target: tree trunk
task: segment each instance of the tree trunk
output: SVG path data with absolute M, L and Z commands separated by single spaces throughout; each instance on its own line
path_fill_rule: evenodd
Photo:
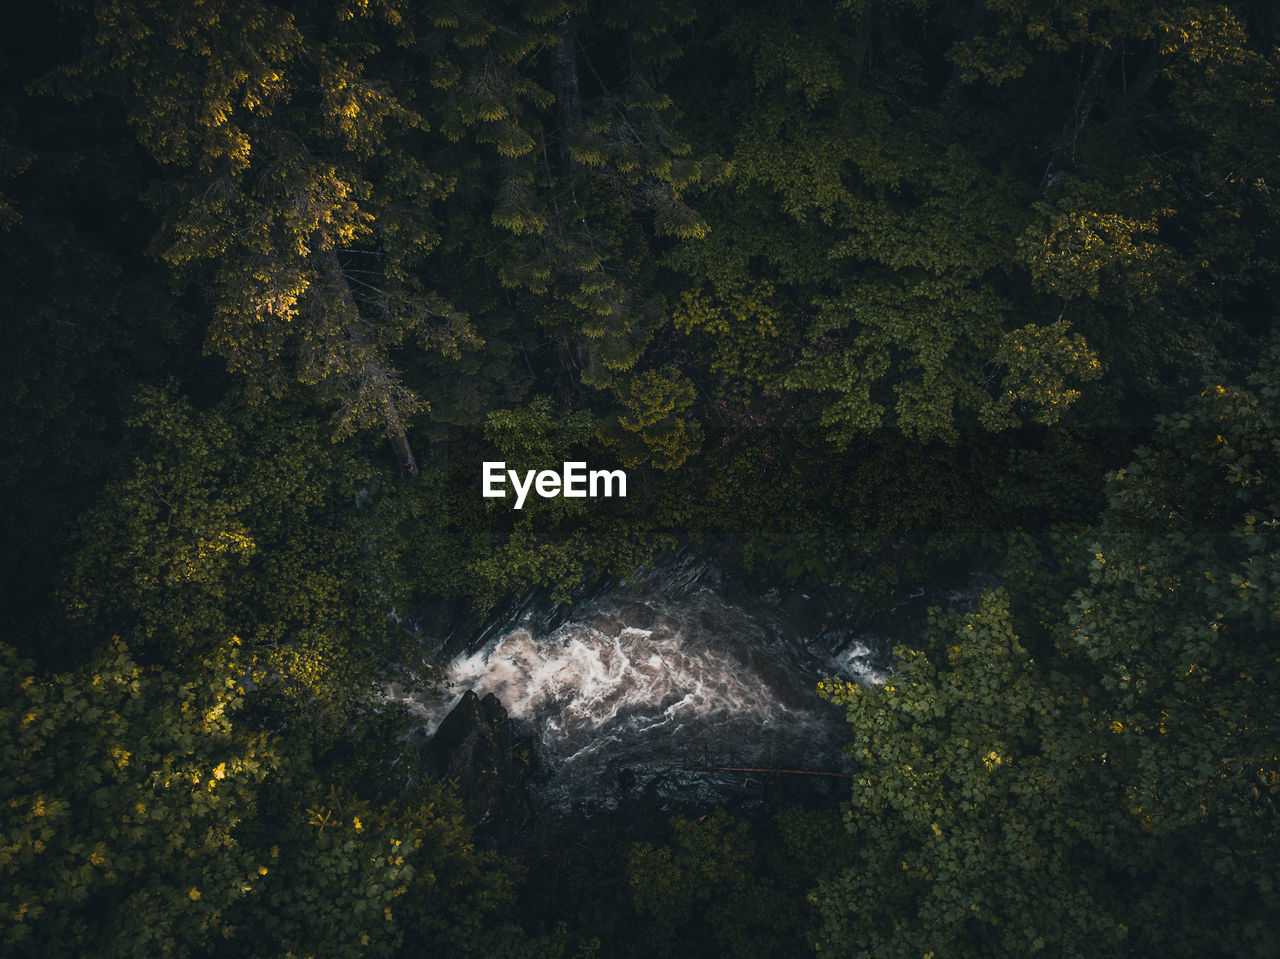
M 1059 177 L 1059 161 L 1070 148 L 1070 164 L 1074 167 L 1077 163 L 1077 145 L 1079 136 L 1089 119 L 1107 74 L 1116 56 L 1116 49 L 1098 46 L 1094 52 L 1089 69 L 1078 83 L 1070 117 L 1064 125 L 1061 142 L 1052 150 L 1038 189 L 1042 195 Z
M 402 475 L 407 478 L 415 478 L 418 474 L 418 466 L 407 437 L 403 431 L 390 437 Z
M 386 367 L 366 340 L 359 327 L 361 321 L 358 307 L 335 251 L 320 250 L 315 254 L 324 272 L 328 273 L 340 294 L 344 311 L 344 324 L 347 339 L 360 350 L 366 379 L 387 395 L 385 428 L 387 436 L 393 448 L 402 476 L 412 479 L 418 475 L 419 468 L 396 405 L 392 398 L 399 388 L 394 371 Z
M 1086 125 L 1097 99 L 1107 73 L 1116 56 L 1116 49 L 1106 47 L 1100 47 L 1095 50 L 1089 70 L 1078 87 L 1071 118 L 1064 128 L 1064 135 L 1069 134 L 1071 141 L 1071 163 L 1076 164 L 1076 146 L 1080 132 Z
M 572 142 L 581 126 L 581 97 L 577 73 L 576 40 L 570 15 L 567 13 L 558 30 L 559 40 L 552 56 L 553 76 L 553 93 L 555 98 L 560 130 L 558 151 L 563 173 L 568 174 L 573 166 L 570 150 Z

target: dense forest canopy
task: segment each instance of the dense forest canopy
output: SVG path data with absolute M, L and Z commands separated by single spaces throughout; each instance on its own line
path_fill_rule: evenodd
M 0 645 L 0 944 L 12 956 L 549 955 L 1266 956 L 1280 937 L 1280 651 L 1280 337 L 1280 8 L 1254 0 L 839 0 L 786 4 L 756 2 L 68 0 L 11 11 L 0 45 L 0 198 L 3 587 Z M 536 588 L 571 602 L 680 546 L 709 550 L 763 580 L 853 591 L 869 609 L 956 562 L 999 578 L 974 612 L 941 614 L 882 689 L 826 680 L 814 691 L 847 709 L 856 777 L 840 810 L 784 810 L 768 822 L 712 813 L 660 824 L 646 841 L 617 840 L 544 896 L 520 862 L 479 848 L 464 802 L 411 761 L 405 713 L 375 696 L 389 677 L 418 686 L 437 679 L 405 617 L 431 599 L 476 619 Z M 629 473 L 627 499 L 530 498 L 521 510 L 479 495 L 482 461 L 525 471 L 579 460 Z

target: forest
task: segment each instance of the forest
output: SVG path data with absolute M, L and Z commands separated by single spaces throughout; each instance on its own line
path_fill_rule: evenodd
M 540 959 L 687 957 L 1268 957 L 1280 940 L 1280 10 L 1265 0 L 158 0 L 57 0 L 11 7 L 0 30 L 0 450 L 0 954 L 18 957 L 526 957 Z M 883 684 L 814 675 L 810 698 L 841 721 L 849 770 L 828 800 L 628 808 L 627 815 L 516 823 L 513 804 L 480 809 L 473 786 L 421 759 L 419 718 L 383 690 L 440 688 L 448 665 L 424 609 L 476 631 L 531 595 L 569 611 L 679 555 L 708 556 L 755 593 L 846 597 L 870 620 L 950 569 L 981 572 L 985 586 L 971 605 L 932 609 L 922 638 L 897 647 Z M 625 497 L 482 496 L 483 463 L 525 473 L 575 463 L 626 475 Z M 501 761 L 535 763 L 505 727 Z

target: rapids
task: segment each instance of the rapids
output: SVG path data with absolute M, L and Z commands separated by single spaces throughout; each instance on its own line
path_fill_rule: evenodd
M 903 637 L 850 632 L 813 618 L 796 615 L 774 596 L 727 599 L 724 590 L 695 581 L 677 588 L 655 576 L 638 591 L 623 585 L 583 603 L 554 628 L 529 609 L 489 635 L 480 648 L 462 652 L 445 667 L 445 686 L 411 696 L 393 688 L 388 694 L 407 703 L 430 735 L 466 690 L 496 695 L 518 727 L 534 737 L 540 769 L 528 786 L 535 802 L 563 810 L 613 807 L 632 784 L 662 791 L 663 803 L 723 800 L 727 792 L 742 794 L 752 774 L 716 774 L 690 767 L 762 767 L 850 773 L 842 748 L 849 738 L 842 711 L 819 698 L 814 688 L 822 677 L 837 676 L 867 684 L 884 682 L 889 670 L 889 649 Z

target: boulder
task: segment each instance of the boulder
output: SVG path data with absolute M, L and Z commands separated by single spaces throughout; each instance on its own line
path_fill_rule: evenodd
M 421 761 L 425 771 L 436 778 L 456 781 L 461 799 L 483 845 L 493 848 L 506 845 L 517 832 L 531 824 L 532 812 L 523 783 L 535 764 L 531 739 L 516 737 L 513 725 L 501 703 L 491 693 L 482 699 L 468 690 L 441 723 L 435 734 L 422 749 Z

